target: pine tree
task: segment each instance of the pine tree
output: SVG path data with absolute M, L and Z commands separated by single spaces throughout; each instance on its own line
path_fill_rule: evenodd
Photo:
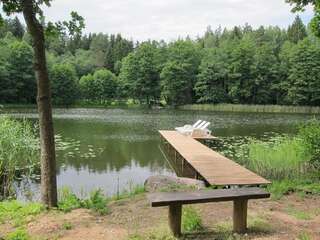
M 295 18 L 294 22 L 289 26 L 287 31 L 288 37 L 289 40 L 294 43 L 298 43 L 299 41 L 304 39 L 307 35 L 307 33 L 306 28 L 301 19 L 298 14 Z

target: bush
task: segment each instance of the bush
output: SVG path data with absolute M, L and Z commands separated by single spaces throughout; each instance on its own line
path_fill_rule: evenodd
M 39 173 L 40 169 L 38 140 L 30 123 L 24 120 L 22 121 L 15 120 L 5 116 L 1 116 L 0 119 L 0 186 L 0 197 L 5 198 L 14 195 L 13 182 L 23 176 L 31 176 L 32 174 Z
M 84 207 L 88 208 L 93 210 L 101 215 L 103 215 L 107 214 L 109 210 L 107 206 L 108 200 L 102 192 L 102 191 L 103 190 L 99 189 L 92 192 L 91 191 L 90 198 L 84 201 Z
M 320 167 L 320 121 L 314 120 L 313 120 L 301 126 L 300 126 L 298 135 L 302 140 L 302 142 L 305 148 L 305 154 L 310 155 L 311 155 L 311 162 L 315 167 L 319 169 Z

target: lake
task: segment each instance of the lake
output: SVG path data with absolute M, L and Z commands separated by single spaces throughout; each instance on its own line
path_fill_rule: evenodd
M 212 122 L 210 128 L 215 136 L 225 139 L 237 137 L 245 137 L 249 136 L 259 138 L 270 133 L 277 133 L 294 134 L 296 130 L 296 125 L 313 117 L 312 115 L 300 114 L 235 113 L 171 110 L 112 109 L 54 109 L 54 125 L 58 143 L 57 160 L 57 175 L 58 187 L 69 186 L 79 195 L 88 193 L 94 189 L 101 188 L 106 193 L 111 195 L 135 185 L 142 184 L 149 176 L 159 174 L 174 175 L 160 149 L 158 129 L 169 129 L 186 124 L 191 124 L 200 119 Z M 29 118 L 36 122 L 37 115 L 35 110 L 20 110 L 7 110 L 8 114 L 18 118 Z M 39 189 L 37 184 L 32 184 L 33 197 L 38 196 Z

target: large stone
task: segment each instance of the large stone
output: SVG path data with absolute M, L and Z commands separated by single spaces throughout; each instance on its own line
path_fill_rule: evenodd
M 200 180 L 188 178 L 177 177 L 171 176 L 158 175 L 156 176 L 152 176 L 148 178 L 145 182 L 145 190 L 148 192 L 170 191 L 178 191 L 197 190 L 203 189 L 206 187 L 204 182 Z

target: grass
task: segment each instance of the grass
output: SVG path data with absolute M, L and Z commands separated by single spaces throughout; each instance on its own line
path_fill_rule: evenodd
M 306 232 L 302 232 L 300 233 L 299 234 L 297 240 L 311 240 L 312 239 L 308 233 Z
M 7 235 L 4 240 L 30 240 L 31 238 L 27 232 L 24 228 L 19 228 L 12 232 Z
M 273 180 L 286 179 L 290 179 L 295 178 L 301 176 L 305 173 L 306 169 L 305 167 L 311 158 L 311 156 L 306 153 L 304 147 L 301 140 L 297 138 L 280 137 L 274 140 L 274 142 L 268 143 L 260 141 L 255 141 L 249 144 L 248 151 L 248 162 L 247 164 L 249 168 L 263 176 Z
M 144 185 L 133 185 L 131 182 L 129 185 L 129 189 L 126 189 L 121 192 L 119 190 L 115 196 L 111 197 L 111 200 L 119 200 L 131 198 L 138 195 L 145 193 L 145 189 Z
M 273 181 L 272 184 L 267 187 L 268 190 L 271 194 L 271 196 L 273 200 L 277 200 L 284 196 L 294 192 L 299 194 L 300 196 L 313 195 L 320 195 L 320 184 L 318 179 L 314 179 L 310 178 L 306 175 L 304 179 L 285 179 L 283 180 Z
M 292 106 L 270 105 L 257 105 L 235 104 L 192 104 L 190 105 L 185 105 L 178 107 L 181 109 L 186 110 L 209 111 L 235 112 L 251 112 L 272 113 L 301 113 L 320 114 L 320 107 L 300 106 Z
M 2 201 L 4 202 L 0 202 L 0 224 L 4 223 L 8 221 L 12 221 L 14 226 L 20 226 L 32 219 L 32 217 L 37 215 L 41 213 L 44 209 L 43 205 L 42 205 L 38 203 L 23 203 L 16 201 Z
M 85 199 L 80 199 L 74 194 L 70 188 L 66 187 L 63 187 L 59 192 L 59 194 L 58 209 L 64 212 L 69 212 L 74 209 L 81 208 L 85 208 L 90 209 L 97 213 L 101 215 L 106 215 L 109 211 L 107 204 L 109 200 L 103 193 L 101 189 L 95 190 L 91 192 L 89 198 Z
M 203 228 L 203 226 L 201 218 L 199 214 L 194 207 L 187 206 L 183 208 L 182 215 L 182 231 L 186 232 L 190 232 L 202 230 Z
M 165 230 L 160 228 L 144 234 L 133 234 L 128 237 L 128 240 L 178 240 L 167 230 Z
M 314 216 L 314 215 L 310 213 L 305 211 L 301 211 L 297 209 L 296 210 L 293 206 L 289 206 L 286 210 L 286 212 L 290 215 L 295 217 L 296 219 L 301 220 L 311 220 Z

